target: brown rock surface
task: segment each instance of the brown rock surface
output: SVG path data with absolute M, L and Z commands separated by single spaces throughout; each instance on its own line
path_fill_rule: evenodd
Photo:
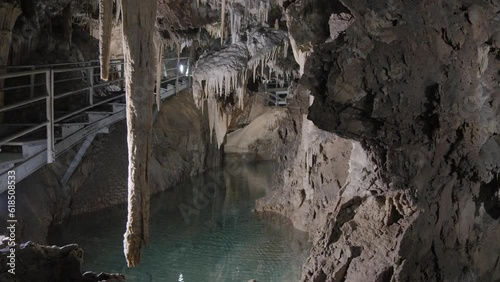
M 500 280 L 499 167 L 493 159 L 499 152 L 496 135 L 499 131 L 498 50 L 487 41 L 496 31 L 489 28 L 500 8 L 498 1 L 447 1 L 406 1 L 374 2 L 359 0 L 343 0 L 344 5 L 356 19 L 343 35 L 332 42 L 316 45 L 305 66 L 305 74 L 301 82 L 308 87 L 315 98 L 308 117 L 320 128 L 354 141 L 347 186 L 339 192 L 338 202 L 329 206 L 303 273 L 303 281 L 496 281 Z

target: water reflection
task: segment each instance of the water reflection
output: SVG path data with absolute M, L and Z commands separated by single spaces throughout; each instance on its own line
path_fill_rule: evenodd
M 150 245 L 144 250 L 141 263 L 136 269 L 126 269 L 122 251 L 123 234 L 126 218 L 126 206 L 115 207 L 101 212 L 75 217 L 61 226 L 52 229 L 49 240 L 54 244 L 63 244 L 75 242 L 81 245 L 85 251 L 84 270 L 119 272 L 126 274 L 128 281 L 140 282 L 145 281 L 246 281 L 253 279 L 260 281 L 299 281 L 301 266 L 307 257 L 310 246 L 307 242 L 307 235 L 292 228 L 289 221 L 272 214 L 264 214 L 256 215 L 251 212 L 256 200 L 264 195 L 271 186 L 274 168 L 274 164 L 268 162 L 255 164 L 241 163 L 191 179 L 172 190 L 153 196 L 151 206 Z

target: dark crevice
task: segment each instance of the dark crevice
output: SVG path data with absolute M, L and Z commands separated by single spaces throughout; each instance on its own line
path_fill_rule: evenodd
M 433 136 L 436 130 L 440 127 L 439 120 L 439 116 L 436 110 L 439 107 L 440 103 L 439 84 L 435 83 L 427 87 L 425 91 L 425 96 L 426 94 L 427 101 L 424 105 L 425 111 L 422 115 L 418 116 L 423 123 L 422 131 L 428 138 L 431 142 L 433 140 Z
M 390 282 L 393 276 L 394 272 L 394 268 L 391 266 L 381 271 L 383 272 L 379 274 L 375 280 L 375 282 Z
M 331 245 L 339 240 L 342 234 L 341 227 L 347 222 L 353 219 L 356 213 L 356 209 L 361 205 L 362 201 L 362 197 L 354 197 L 354 198 L 342 205 L 337 216 L 336 221 L 329 239 L 327 245 Z
M 495 176 L 489 183 L 485 183 L 481 185 L 479 195 L 478 201 L 476 203 L 476 213 L 477 213 L 482 203 L 487 214 L 491 216 L 493 219 L 498 220 L 500 217 L 500 202 L 498 194 L 499 192 L 500 182 L 499 175 Z

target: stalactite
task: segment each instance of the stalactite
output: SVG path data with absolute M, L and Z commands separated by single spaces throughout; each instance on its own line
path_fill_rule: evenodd
M 111 51 L 110 49 L 112 32 L 113 10 L 113 0 L 100 0 L 99 5 L 99 27 L 100 45 L 99 43 L 100 53 L 101 79 L 108 80 L 109 74 L 109 64 L 111 56 Z
M 221 105 L 213 96 L 207 100 L 208 111 L 210 134 L 210 138 L 212 141 L 213 133 L 214 131 L 217 142 L 219 149 L 224 142 L 225 137 L 227 133 L 228 128 L 230 121 L 230 116 L 226 114 Z
M 215 38 L 219 38 L 222 37 L 221 31 L 222 31 L 221 25 L 217 23 L 213 24 L 208 24 L 204 26 L 205 30 L 207 30 L 207 31 L 211 37 Z
M 258 66 L 260 66 L 260 74 L 263 75 L 265 74 L 264 70 L 266 67 L 270 69 L 269 72 L 274 72 L 279 51 L 283 48 L 288 50 L 288 41 L 286 32 L 279 30 L 268 28 L 264 29 L 254 29 L 247 32 L 247 45 L 251 58 L 248 63 L 248 69 L 252 70 L 253 80 L 256 80 Z M 287 55 L 286 50 L 283 55 Z
M 116 11 L 115 14 L 115 24 L 119 24 L 118 23 L 120 19 L 122 10 L 121 7 L 122 0 L 115 0 Z
M 229 10 L 230 10 L 230 23 L 231 21 L 230 27 L 232 43 L 233 44 L 239 41 L 240 41 L 240 32 L 242 20 L 242 16 L 238 10 L 233 6 L 231 6 Z
M 129 267 L 136 266 L 140 261 L 140 253 L 142 242 L 147 243 L 148 235 L 150 199 L 149 166 L 152 150 L 152 111 L 155 74 L 155 56 L 154 33 L 156 20 L 157 0 L 145 0 L 141 1 L 131 0 L 122 0 L 122 23 L 123 45 L 125 64 L 126 88 L 126 103 L 128 150 L 129 156 L 128 191 L 128 217 L 124 242 L 124 253 Z
M 207 102 L 211 133 L 215 132 L 218 145 L 222 146 L 227 130 L 227 123 L 230 118 L 220 105 L 220 99 L 232 95 L 237 106 L 243 109 L 243 105 L 249 71 L 253 71 L 254 81 L 259 67 L 261 75 L 265 77 L 264 72 L 268 70 L 270 77 L 272 73 L 282 77 L 281 81 L 285 81 L 291 74 L 277 66 L 277 56 L 282 51 L 286 58 L 289 45 L 286 32 L 279 29 L 279 21 L 275 23 L 275 28 L 268 28 L 269 14 L 275 2 L 282 6 L 283 0 L 250 0 L 246 1 L 230 0 L 198 0 L 197 5 L 209 3 L 212 7 L 221 7 L 221 24 L 217 26 L 209 25 L 204 27 L 212 37 L 220 36 L 222 45 L 224 41 L 224 30 L 226 23 L 226 11 L 229 11 L 231 44 L 218 52 L 203 56 L 197 62 L 193 72 L 193 96 L 197 107 L 203 109 L 205 101 Z M 250 25 L 257 27 L 247 34 L 247 39 L 246 43 L 240 41 L 240 34 L 242 27 Z M 259 24 L 265 28 L 258 28 Z
M 226 115 L 224 111 L 217 102 L 219 97 L 226 97 L 230 95 L 235 95 L 235 100 L 238 107 L 243 108 L 243 104 L 246 87 L 247 75 L 248 51 L 244 43 L 240 42 L 229 46 L 221 51 L 204 56 L 197 62 L 193 72 L 193 97 L 198 108 L 203 109 L 204 102 L 207 101 L 209 118 L 211 128 L 215 133 L 219 147 L 221 146 L 225 137 L 227 130 L 227 123 L 230 118 Z
M 226 5 L 226 0 L 222 0 L 221 9 L 221 43 L 223 46 L 224 42 L 224 35 L 225 23 Z
M 290 46 L 289 39 L 287 38 L 285 38 L 283 44 L 284 42 L 284 50 L 283 48 L 284 52 L 283 56 L 284 58 L 288 57 L 288 50 Z
M 72 19 L 71 4 L 67 4 L 63 10 L 63 29 L 64 39 L 69 43 L 70 47 L 72 43 L 72 31 L 73 33 L 72 24 Z

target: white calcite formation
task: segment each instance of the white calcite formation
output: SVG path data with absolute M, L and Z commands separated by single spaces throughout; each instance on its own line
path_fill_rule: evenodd
M 223 142 L 227 129 L 229 119 L 226 114 L 222 109 L 217 100 L 229 96 L 233 90 L 236 91 L 236 98 L 241 108 L 246 87 L 246 77 L 248 58 L 248 51 L 245 44 L 241 43 L 233 44 L 217 53 L 213 53 L 202 58 L 197 63 L 193 75 L 193 97 L 198 108 L 202 108 L 206 100 L 208 104 L 209 120 L 211 131 L 215 128 L 219 148 Z
M 209 115 L 210 127 L 214 129 L 216 133 L 216 137 L 219 147 L 222 145 L 230 119 L 218 101 L 232 96 L 238 107 L 243 108 L 244 96 L 246 92 L 246 85 L 248 78 L 248 71 L 251 70 L 255 81 L 258 66 L 260 66 L 260 74 L 268 73 L 270 77 L 272 73 L 279 77 L 291 76 L 291 70 L 284 70 L 278 67 L 276 62 L 279 54 L 287 55 L 287 52 L 282 50 L 288 47 L 287 33 L 283 31 L 270 28 L 261 27 L 255 28 L 247 32 L 247 42 L 238 41 L 228 46 L 217 52 L 206 54 L 199 59 L 195 67 L 193 74 L 193 96 L 197 106 L 201 109 L 207 100 Z
M 245 1 L 241 0 L 198 0 L 197 5 L 208 5 L 215 9 L 221 9 L 221 20 L 220 25 L 214 24 L 208 24 L 204 27 L 212 37 L 220 37 L 222 46 L 225 41 L 226 20 L 229 19 L 229 28 L 232 44 L 217 52 L 206 54 L 199 59 L 193 73 L 193 96 L 198 107 L 203 107 L 205 100 L 208 105 L 210 128 L 214 128 L 219 148 L 223 143 L 231 117 L 227 115 L 222 106 L 218 101 L 227 98 L 231 95 L 239 108 L 243 108 L 243 97 L 246 92 L 246 83 L 248 79 L 248 70 L 252 71 L 254 81 L 259 67 L 261 76 L 265 73 L 283 78 L 291 75 L 291 71 L 279 68 L 276 62 L 277 56 L 281 49 L 286 58 L 289 45 L 287 32 L 267 27 L 270 11 L 273 5 L 282 5 L 282 1 L 258 0 Z M 245 33 L 247 37 L 246 42 L 241 41 L 242 30 L 249 30 Z M 230 14 L 227 18 L 226 13 Z

